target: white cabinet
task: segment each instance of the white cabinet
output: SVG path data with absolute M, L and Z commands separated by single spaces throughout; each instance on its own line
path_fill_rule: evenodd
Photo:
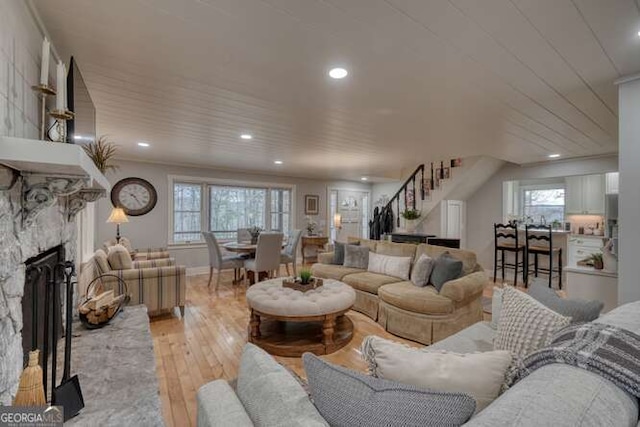
M 617 172 L 611 172 L 613 173 L 608 173 L 605 175 L 606 183 L 606 191 L 605 189 L 606 194 L 618 194 L 619 190 L 619 173 Z
M 576 267 L 579 261 L 581 261 L 589 257 L 591 254 L 602 253 L 604 242 L 603 237 L 599 236 L 581 236 L 571 235 L 567 241 L 567 267 Z
M 603 312 L 607 312 L 618 306 L 618 283 L 616 274 L 585 268 L 566 268 L 566 275 L 567 280 L 566 289 L 567 297 L 573 299 L 596 300 L 604 302 Z
M 572 176 L 566 178 L 565 205 L 566 215 L 579 214 L 604 215 L 605 211 L 605 176 L 601 175 Z

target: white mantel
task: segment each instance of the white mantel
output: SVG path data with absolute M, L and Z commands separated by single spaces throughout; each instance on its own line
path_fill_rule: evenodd
M 109 182 L 79 145 L 41 141 L 9 137 L 0 137 L 0 164 L 6 167 L 0 176 L 0 189 L 9 189 L 16 184 L 18 178 L 22 177 L 22 205 L 21 209 L 23 226 L 28 226 L 42 210 L 53 205 L 58 199 L 64 207 L 69 219 L 85 207 L 87 202 L 92 202 L 105 195 L 110 189 Z

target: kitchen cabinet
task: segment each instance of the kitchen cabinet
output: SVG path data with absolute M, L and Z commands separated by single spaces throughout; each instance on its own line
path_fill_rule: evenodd
M 605 176 L 606 182 L 606 186 L 605 193 L 608 194 L 618 194 L 619 190 L 619 173 L 617 172 L 610 172 L 612 173 L 607 173 Z
M 567 239 L 567 267 L 578 267 L 578 262 L 584 260 L 594 254 L 602 253 L 604 245 L 604 241 L 602 236 L 572 235 Z
M 565 194 L 565 212 L 569 215 L 579 215 L 583 214 L 598 215 L 604 215 L 605 211 L 605 178 L 603 174 L 597 175 L 575 176 L 565 178 L 566 185 Z

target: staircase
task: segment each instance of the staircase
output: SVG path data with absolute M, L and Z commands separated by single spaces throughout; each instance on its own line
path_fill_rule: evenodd
M 422 223 L 430 219 L 430 215 L 440 204 L 444 200 L 466 200 L 470 197 L 492 176 L 503 166 L 504 161 L 485 156 L 464 158 L 461 163 L 457 160 L 435 162 L 419 165 L 414 171 L 404 182 L 400 188 L 382 207 L 375 207 L 370 224 L 370 238 L 379 240 L 383 234 L 393 233 L 397 228 L 406 227 L 406 222 L 402 217 L 402 213 L 407 210 L 416 210 L 420 212 L 420 217 L 417 222 L 417 229 L 421 228 Z

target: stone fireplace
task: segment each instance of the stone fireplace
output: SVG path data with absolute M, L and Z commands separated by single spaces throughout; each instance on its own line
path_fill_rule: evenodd
M 23 309 L 26 264 L 44 258 L 51 253 L 58 253 L 56 260 L 76 260 L 77 242 L 75 216 L 86 204 L 104 196 L 109 187 L 108 181 L 96 168 L 80 147 L 72 144 L 59 144 L 14 138 L 0 137 L 0 355 L 0 404 L 10 404 L 17 390 L 20 375 L 24 366 L 23 345 L 24 320 Z
M 23 323 L 22 301 L 25 284 L 25 262 L 58 246 L 64 248 L 66 259 L 75 259 L 76 247 L 76 228 L 73 219 L 68 216 L 60 205 L 56 204 L 41 211 L 31 224 L 24 224 L 22 220 L 21 204 L 22 192 L 21 185 L 15 185 L 9 190 L 0 190 L 0 352 L 3 356 L 0 360 L 0 404 L 10 404 L 16 392 L 23 366 Z

